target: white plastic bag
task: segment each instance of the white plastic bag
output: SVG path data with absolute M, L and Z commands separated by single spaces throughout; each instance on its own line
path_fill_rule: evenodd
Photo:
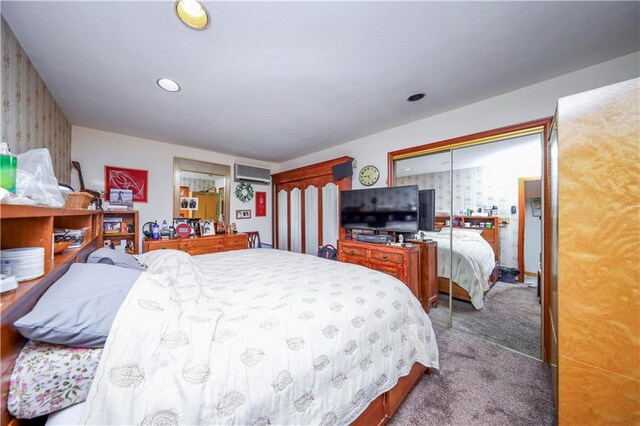
M 34 201 L 36 204 L 55 207 L 62 207 L 65 202 L 64 198 L 59 188 L 57 180 L 55 176 L 49 150 L 44 148 L 30 150 L 25 153 L 18 155 L 17 165 L 16 188 L 16 195 L 26 197 Z

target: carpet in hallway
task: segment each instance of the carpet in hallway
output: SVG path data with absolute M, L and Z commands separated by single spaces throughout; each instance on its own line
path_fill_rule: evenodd
M 537 289 L 529 287 L 525 284 L 512 284 L 498 281 L 485 296 L 483 309 L 476 310 L 471 303 L 453 299 L 453 328 L 467 332 L 490 340 L 504 346 L 540 359 L 540 346 L 541 332 L 540 325 L 541 306 L 538 302 Z M 448 320 L 448 294 L 439 293 L 439 307 L 431 310 L 429 316 L 435 322 L 446 324 Z
M 521 355 L 465 333 L 434 324 L 440 355 L 440 371 L 423 376 L 390 421 L 388 425 L 446 425 L 463 426 L 486 425 L 524 425 L 531 426 L 554 425 L 556 419 L 548 366 L 531 358 Z

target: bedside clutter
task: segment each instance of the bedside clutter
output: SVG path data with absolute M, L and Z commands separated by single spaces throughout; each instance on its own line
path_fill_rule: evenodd
M 155 250 L 167 249 L 171 249 L 184 251 L 192 255 L 196 255 L 235 250 L 245 249 L 248 247 L 247 234 L 241 233 L 229 234 L 222 235 L 167 239 L 161 240 L 154 240 L 146 237 L 143 241 L 143 251 L 147 252 Z

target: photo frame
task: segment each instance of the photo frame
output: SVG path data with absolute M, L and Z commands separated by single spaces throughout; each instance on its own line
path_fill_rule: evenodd
M 129 210 L 133 209 L 133 194 L 131 190 L 123 189 L 111 188 L 109 196 L 111 206 L 126 206 Z
M 532 213 L 533 217 L 542 217 L 542 208 L 541 197 L 532 197 L 531 200 Z
M 108 201 L 110 201 L 111 189 L 131 190 L 132 194 L 133 202 L 148 202 L 148 170 L 142 170 L 123 168 L 111 166 L 105 166 L 105 193 Z
M 236 210 L 236 219 L 250 219 L 251 217 L 251 210 Z
M 200 234 L 201 236 L 205 236 L 216 235 L 215 227 L 215 223 L 213 220 L 209 219 L 204 219 L 206 220 L 200 220 Z

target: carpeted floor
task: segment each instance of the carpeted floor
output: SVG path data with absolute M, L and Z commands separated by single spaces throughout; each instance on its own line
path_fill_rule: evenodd
M 531 426 L 555 424 L 556 418 L 548 366 L 535 360 L 459 331 L 434 324 L 440 355 L 440 370 L 422 378 L 389 422 L 392 426 L 421 425 L 447 425 L 462 426 L 485 425 L 524 425 Z
M 453 299 L 453 328 L 459 330 L 488 339 L 501 345 L 540 359 L 541 331 L 540 327 L 541 315 L 541 306 L 538 302 L 537 293 L 537 288 L 532 288 L 525 284 L 512 284 L 498 281 L 485 296 L 483 309 L 477 310 L 470 303 Z M 448 294 L 439 293 L 439 307 L 431 310 L 429 315 L 432 321 L 447 325 L 448 317 Z

